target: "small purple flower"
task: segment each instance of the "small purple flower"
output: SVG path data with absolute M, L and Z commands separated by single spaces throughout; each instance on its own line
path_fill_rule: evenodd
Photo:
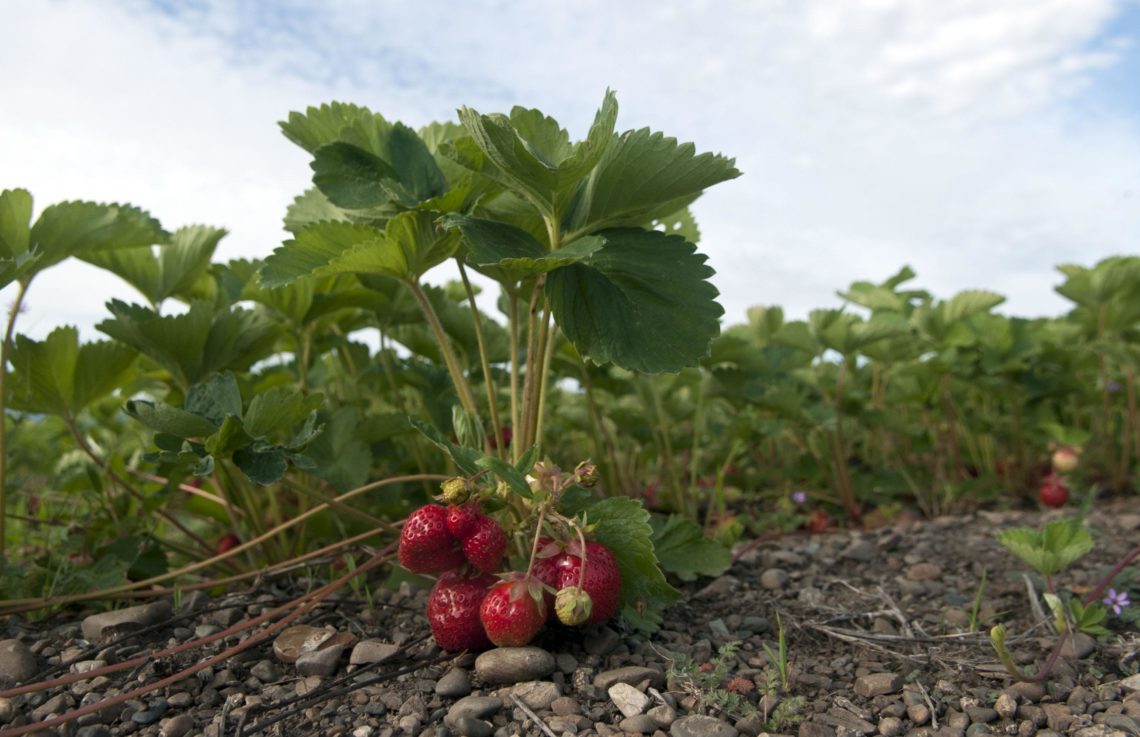
M 805 491 L 797 490 L 792 493 L 791 497 L 793 502 L 800 505 L 804 504 L 807 500 L 807 495 Z
M 1115 381 L 1109 381 L 1106 387 L 1109 393 L 1113 393 L 1114 394 L 1118 393 L 1122 390 L 1122 386 L 1119 382 Z
M 1114 589 L 1110 588 L 1102 601 L 1107 606 L 1111 608 L 1116 615 L 1121 615 L 1123 607 L 1127 607 L 1131 603 L 1127 592 L 1122 591 L 1118 592 Z

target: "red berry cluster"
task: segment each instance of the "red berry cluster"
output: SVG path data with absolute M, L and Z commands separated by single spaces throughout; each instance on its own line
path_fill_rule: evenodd
M 436 642 L 446 650 L 483 649 L 490 646 L 523 646 L 532 640 L 548 620 L 556 618 L 569 625 L 604 622 L 616 614 L 620 599 L 620 573 L 612 553 L 601 543 L 587 541 L 584 554 L 579 541 L 564 546 L 552 540 L 542 539 L 531 571 L 497 574 L 503 565 L 508 539 L 500 524 L 483 513 L 477 501 L 460 504 L 423 506 L 408 517 L 402 530 L 398 553 L 401 564 L 411 572 L 439 576 L 428 597 L 427 616 Z

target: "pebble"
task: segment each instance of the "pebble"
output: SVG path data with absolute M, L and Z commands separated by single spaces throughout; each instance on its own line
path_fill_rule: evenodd
M 1045 694 L 1044 686 L 1040 683 L 1019 681 L 1006 687 L 1003 692 L 1021 700 L 1031 703 L 1035 703 L 1044 698 Z
M 716 579 L 694 594 L 694 598 L 698 600 L 706 600 L 720 598 L 731 594 L 737 591 L 740 583 L 738 579 L 730 575 L 724 575 Z
M 366 639 L 357 643 L 350 654 L 349 663 L 353 665 L 380 663 L 392 657 L 400 650 L 399 646 L 376 639 Z
M 75 733 L 76 737 L 112 737 L 111 731 L 106 727 L 102 725 L 87 725 L 79 728 Z
M 458 735 L 462 737 L 489 737 L 493 734 L 494 730 L 493 726 L 489 723 L 480 719 L 464 716 L 453 721 L 451 725 Z
M 90 615 L 82 620 L 81 629 L 84 639 L 94 643 L 102 640 L 106 631 L 111 630 L 121 633 L 130 629 L 140 629 L 169 619 L 172 612 L 170 603 L 164 599 L 152 603 Z
M 769 590 L 779 590 L 785 587 L 789 578 L 789 574 L 784 569 L 778 568 L 770 568 L 762 571 L 759 581 L 762 588 Z
M 617 682 L 608 689 L 609 698 L 625 717 L 630 717 L 643 714 L 652 702 L 650 697 L 633 686 L 627 683 Z
M 508 693 L 517 697 L 530 708 L 536 711 L 547 711 L 554 700 L 562 695 L 558 685 L 548 681 L 533 681 L 531 682 L 519 683 L 509 688 Z
M 646 712 L 648 716 L 652 718 L 661 729 L 667 728 L 676 720 L 678 715 L 676 709 L 668 704 L 660 704 L 653 707 Z
M 272 661 L 266 659 L 258 661 L 250 670 L 250 674 L 263 683 L 275 683 L 280 680 L 281 676 L 279 669 Z
M 40 721 L 52 714 L 61 714 L 69 709 L 68 697 L 64 694 L 59 694 L 45 701 L 30 712 L 31 717 L 35 721 Z
M 1061 649 L 1061 655 L 1078 659 L 1082 659 L 1090 655 L 1096 648 L 1096 642 L 1094 638 L 1087 634 L 1082 632 L 1075 632 L 1066 640 Z
M 193 695 L 188 692 L 182 691 L 171 695 L 167 700 L 167 703 L 174 708 L 184 708 L 193 703 L 194 699 Z
M 937 564 L 926 562 L 920 562 L 912 565 L 907 568 L 905 574 L 907 580 L 913 582 L 918 582 L 933 581 L 941 578 L 943 572 L 941 567 Z
M 990 723 L 998 719 L 999 715 L 995 709 L 979 706 L 971 706 L 965 710 L 973 723 Z
M 161 737 L 183 737 L 189 733 L 194 727 L 194 719 L 192 715 L 188 714 L 181 714 L 163 721 L 160 733 Z
M 863 538 L 852 540 L 840 553 L 840 557 L 846 559 L 854 560 L 862 562 L 869 562 L 876 558 L 878 554 L 877 546 L 868 540 Z
M 608 691 L 610 687 L 617 683 L 624 683 L 632 685 L 649 680 L 654 687 L 661 688 L 665 686 L 665 676 L 663 672 L 657 669 L 643 666 L 627 666 L 621 668 L 605 671 L 596 675 L 593 681 L 594 686 L 603 691 Z
M 703 715 L 690 715 L 677 720 L 671 725 L 669 734 L 673 737 L 737 737 L 738 731 L 730 724 L 714 717 Z
M 143 725 L 152 724 L 159 721 L 165 714 L 168 710 L 168 703 L 164 700 L 160 700 L 151 704 L 145 709 L 134 713 L 131 717 L 131 721 Z
M 303 653 L 316 651 L 319 647 L 336 634 L 335 630 L 331 628 L 318 628 L 307 625 L 295 625 L 285 629 L 274 639 L 273 646 L 274 655 L 281 661 L 287 663 L 295 663 Z
M 5 688 L 19 684 L 29 680 L 34 677 L 37 671 L 36 658 L 26 644 L 18 640 L 12 639 L 0 640 L 0 688 Z
M 11 700 L 11 699 L 0 697 L 0 725 L 8 723 L 12 718 L 15 712 L 15 708 Z
M 1140 673 L 1129 676 L 1121 680 L 1118 685 L 1124 690 L 1129 691 L 1140 691 Z
M 526 647 L 508 647 L 491 649 L 479 655 L 475 662 L 475 671 L 486 683 L 508 684 L 542 679 L 552 674 L 556 666 L 554 655 L 539 647 L 528 646 Z
M 900 690 L 904 682 L 900 675 L 891 673 L 876 673 L 858 677 L 854 682 L 853 688 L 858 695 L 868 698 L 883 695 L 896 693 Z
M 880 719 L 878 725 L 878 731 L 884 737 L 896 737 L 902 733 L 903 725 L 902 720 L 896 717 L 887 716 Z
M 914 725 L 925 725 L 930 721 L 931 715 L 930 709 L 924 704 L 913 704 L 907 707 L 906 712 L 907 716 Z
M 658 729 L 658 725 L 652 718 L 645 714 L 634 714 L 636 715 L 627 716 L 619 722 L 618 727 L 623 732 L 641 734 L 651 734 Z
M 465 718 L 481 719 L 492 716 L 502 709 L 503 705 L 502 699 L 488 696 L 472 695 L 460 699 L 448 709 L 445 719 L 445 723 L 454 724 L 458 719 Z
M 808 721 L 804 721 L 800 723 L 798 731 L 799 737 L 836 737 L 836 733 L 833 728 L 820 722 Z
M 303 652 L 297 658 L 295 663 L 298 674 L 305 676 L 328 676 L 336 671 L 345 649 L 344 645 L 338 644 L 313 651 Z
M 465 668 L 452 668 L 437 682 L 434 690 L 437 695 L 444 698 L 458 698 L 468 695 L 472 690 L 469 673 Z
M 1002 692 L 995 701 L 994 706 L 994 711 L 1003 719 L 1011 719 L 1016 715 L 1017 709 L 1017 699 L 1008 692 Z
M 616 631 L 603 625 L 584 637 L 583 646 L 588 655 L 605 656 L 617 648 L 620 643 L 620 637 Z
M 583 710 L 580 703 L 574 698 L 565 696 L 561 696 L 553 701 L 550 706 L 551 711 L 558 716 L 573 716 L 582 714 Z

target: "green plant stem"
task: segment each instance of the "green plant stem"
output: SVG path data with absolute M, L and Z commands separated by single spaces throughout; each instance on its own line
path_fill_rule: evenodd
M 510 346 L 510 402 L 511 424 L 513 432 L 520 433 L 519 362 L 519 346 L 518 293 L 513 290 L 508 291 Z M 512 446 L 512 461 L 517 463 L 525 449 L 521 442 L 514 442 Z
M 524 378 L 522 408 L 521 446 L 528 449 L 535 441 L 533 433 L 534 421 L 533 417 L 537 410 L 535 398 L 535 384 L 541 380 L 542 368 L 540 361 L 542 357 L 539 348 L 540 337 L 539 332 L 539 305 L 544 278 L 540 276 L 533 287 L 528 312 L 528 328 L 526 358 L 526 373 Z
M 108 463 L 98 455 L 78 429 L 73 418 L 69 417 L 63 417 L 65 423 L 80 449 L 110 478 L 141 504 L 145 506 L 145 496 L 129 482 L 112 469 Z M 213 549 L 207 542 L 188 528 L 166 510 L 158 509 L 158 514 L 194 542 L 207 553 L 212 553 Z
M 3 340 L 0 344 L 0 556 L 4 556 L 6 551 L 7 463 L 7 429 L 6 382 L 9 353 L 16 321 L 31 281 L 31 276 L 25 281 L 19 282 L 18 292 L 9 310 L 6 328 Z
M 452 350 L 442 326 L 435 311 L 422 288 L 417 281 L 412 280 L 407 282 L 436 339 L 460 401 L 463 407 L 478 421 L 479 414 L 470 387 L 457 359 Z
M 495 440 L 495 447 L 500 458 L 506 458 L 506 450 L 502 441 L 501 426 L 498 413 L 496 398 L 496 392 L 493 380 L 483 332 L 481 324 L 481 316 L 475 300 L 475 295 L 467 274 L 462 258 L 457 258 L 457 263 L 461 278 L 472 312 L 476 338 L 480 356 L 481 367 L 484 375 L 484 384 L 486 391 L 490 417 Z
M 540 451 L 543 437 L 543 430 L 546 411 L 546 404 L 550 378 L 549 370 L 556 341 L 553 336 L 551 328 L 552 316 L 547 306 L 541 341 L 542 366 L 541 379 L 538 386 L 538 396 L 535 435 L 535 442 L 539 444 Z

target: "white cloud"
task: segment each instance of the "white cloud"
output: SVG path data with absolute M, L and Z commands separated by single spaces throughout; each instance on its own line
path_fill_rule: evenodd
M 1051 292 L 1054 264 L 1134 250 L 1140 217 L 1135 201 L 1140 174 L 1139 121 L 1076 108 L 1091 79 L 1131 50 L 1128 39 L 1104 36 L 1121 3 L 1104 0 L 968 0 L 952 3 L 831 0 L 716 3 L 500 2 L 419 5 L 368 2 L 196 3 L 172 17 L 145 4 L 77 1 L 22 3 L 0 31 L 0 141 L 0 187 L 27 186 L 41 205 L 68 198 L 129 201 L 151 210 L 169 227 L 200 221 L 230 228 L 221 258 L 265 256 L 281 241 L 280 219 L 288 202 L 308 185 L 307 157 L 278 134 L 275 123 L 291 110 L 333 99 L 349 99 L 414 125 L 449 116 L 462 103 L 490 112 L 518 103 L 542 108 L 581 135 L 607 85 L 619 91 L 622 127 L 650 126 L 736 157 L 745 177 L 713 189 L 696 207 L 729 320 L 740 320 L 750 303 L 784 304 L 793 315 L 837 302 L 834 292 L 856 279 L 883 279 L 908 261 L 920 272 L 917 282 L 942 296 L 973 286 L 1007 293 L 1012 313 L 1058 312 L 1065 304 Z M 125 289 L 89 267 L 64 265 L 36 282 L 21 329 L 40 335 L 62 320 L 90 325 L 103 316 L 102 302 Z

